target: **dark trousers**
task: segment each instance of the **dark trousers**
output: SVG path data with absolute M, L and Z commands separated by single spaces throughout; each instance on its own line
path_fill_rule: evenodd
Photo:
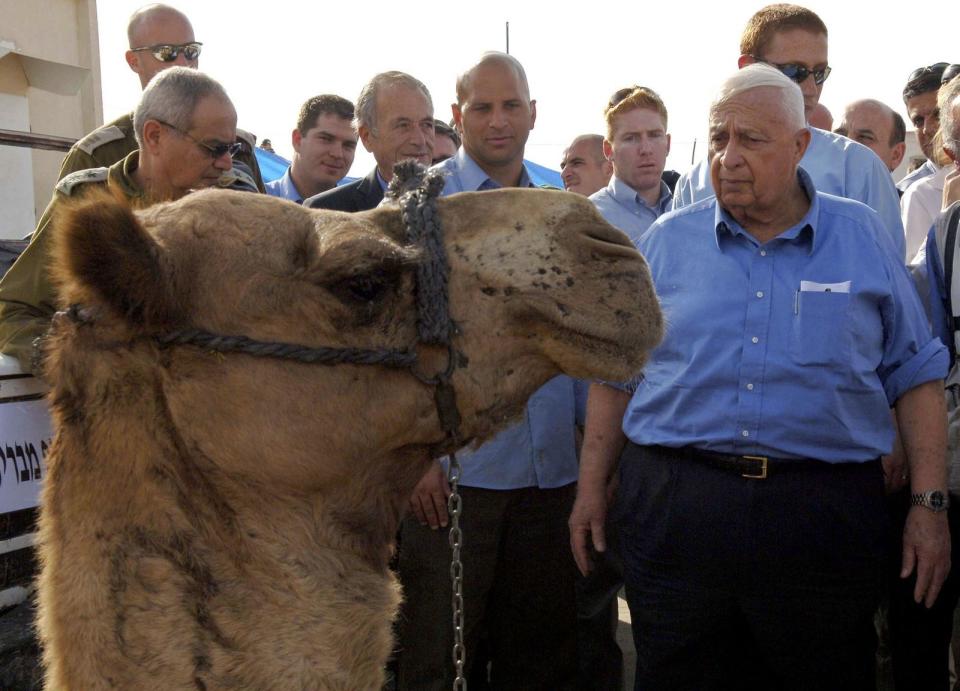
M 888 613 L 889 643 L 896 691 L 949 691 L 949 651 L 953 628 L 953 614 L 960 597 L 960 577 L 957 573 L 960 556 L 960 505 L 952 504 L 948 511 L 952 556 L 955 566 L 951 571 L 933 607 L 929 609 L 913 600 L 915 574 L 906 580 L 900 578 L 903 530 L 909 508 L 909 488 L 889 497 L 892 525 Z M 951 495 L 951 503 L 960 499 Z
M 490 688 L 521 691 L 574 689 L 576 685 L 576 654 L 574 572 L 567 523 L 575 493 L 575 484 L 556 489 L 487 490 L 462 486 L 463 576 L 467 677 L 482 635 L 490 665 Z M 432 531 L 409 517 L 403 522 L 399 572 L 405 598 L 399 614 L 398 688 L 404 691 L 446 690 L 453 687 L 450 552 L 447 530 Z
M 888 525 L 880 463 L 830 465 L 812 462 L 809 469 L 771 470 L 770 477 L 757 481 L 695 461 L 687 451 L 673 452 L 627 444 L 621 459 L 621 481 L 615 515 L 621 526 L 621 546 L 637 656 L 636 689 L 644 691 L 738 689 L 855 690 L 875 688 L 875 636 L 872 619 L 882 591 Z
M 623 585 L 623 568 L 620 554 L 616 522 L 608 520 L 605 527 L 607 546 L 605 552 L 593 554 L 594 569 L 585 577 L 578 573 L 576 583 L 578 660 L 579 676 L 577 688 L 581 691 L 621 691 L 623 684 L 623 655 L 615 636 L 619 623 L 617 596 Z

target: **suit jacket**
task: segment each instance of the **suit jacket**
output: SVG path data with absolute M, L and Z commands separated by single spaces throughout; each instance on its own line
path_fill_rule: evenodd
M 321 193 L 313 196 L 304 201 L 303 206 L 310 208 L 335 210 L 349 212 L 356 212 L 376 208 L 383 199 L 383 191 L 377 178 L 377 169 L 375 168 L 366 177 Z

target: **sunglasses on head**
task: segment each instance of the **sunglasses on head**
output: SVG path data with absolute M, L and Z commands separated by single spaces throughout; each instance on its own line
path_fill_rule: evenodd
M 166 63 L 174 61 L 182 53 L 187 61 L 191 62 L 196 61 L 200 54 L 202 42 L 193 42 L 184 44 L 162 44 L 132 49 L 133 52 L 149 51 L 158 61 Z
M 812 75 L 816 85 L 821 85 L 826 81 L 832 70 L 829 66 L 812 70 L 803 65 L 792 63 L 787 63 L 781 64 L 770 62 L 754 56 L 757 61 L 767 64 L 775 68 L 787 77 L 798 84 L 804 83 L 808 76 Z
M 209 144 L 198 140 L 185 131 L 171 124 L 161 120 L 155 120 L 160 124 L 176 132 L 180 135 L 188 139 L 202 149 L 205 150 L 212 159 L 218 159 L 228 153 L 232 158 L 236 156 L 243 150 L 243 146 L 242 142 Z

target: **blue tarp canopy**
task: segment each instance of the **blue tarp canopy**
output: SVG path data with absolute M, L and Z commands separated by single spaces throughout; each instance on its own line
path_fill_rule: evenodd
M 260 167 L 262 178 L 264 182 L 275 180 L 283 176 L 289 166 L 290 162 L 280 156 L 257 147 L 256 152 L 257 160 Z M 525 160 L 524 162 L 534 184 L 539 186 L 547 185 L 563 189 L 562 179 L 558 172 L 544 166 Z M 348 177 L 341 180 L 339 184 L 345 184 L 357 179 Z

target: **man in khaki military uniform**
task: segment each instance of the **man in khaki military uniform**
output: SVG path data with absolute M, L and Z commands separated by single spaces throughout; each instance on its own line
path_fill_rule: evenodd
M 92 186 L 105 186 L 123 195 L 137 208 L 159 201 L 178 199 L 194 189 L 222 185 L 222 175 L 233 167 L 231 155 L 239 149 L 236 139 L 236 112 L 223 87 L 213 79 L 193 69 L 174 67 L 157 76 L 144 91 L 133 117 L 138 147 L 110 167 L 100 167 L 71 173 L 58 183 L 52 199 L 39 222 L 30 244 L 0 282 L 0 351 L 18 358 L 25 371 L 34 371 L 34 340 L 45 333 L 53 313 L 60 307 L 48 273 L 50 223 L 65 199 L 77 196 Z
M 143 89 L 153 76 L 165 69 L 175 66 L 197 67 L 202 44 L 195 41 L 193 30 L 188 18 L 176 9 L 163 4 L 152 4 L 139 9 L 132 15 L 128 24 L 129 49 L 125 55 L 128 65 L 139 77 Z M 133 113 L 126 113 L 112 122 L 106 124 L 83 137 L 68 152 L 62 164 L 58 179 L 62 180 L 73 172 L 109 166 L 121 160 L 138 148 L 133 125 Z M 265 192 L 254 150 L 256 138 L 248 132 L 237 130 L 238 141 L 243 145 L 231 171 L 224 174 L 224 186 L 251 191 Z

